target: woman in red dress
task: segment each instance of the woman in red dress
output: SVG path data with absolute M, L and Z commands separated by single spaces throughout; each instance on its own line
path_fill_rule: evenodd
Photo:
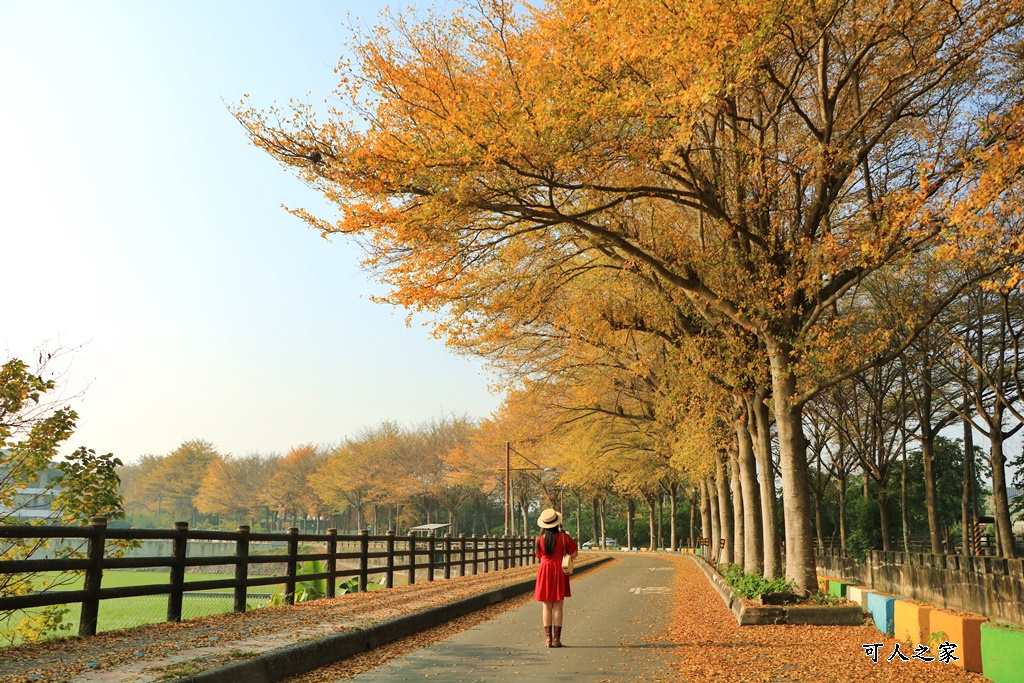
M 543 604 L 542 621 L 545 631 L 545 647 L 562 647 L 560 638 L 562 629 L 564 598 L 571 596 L 569 579 L 562 567 L 563 555 L 569 555 L 574 559 L 578 556 L 577 544 L 568 533 L 561 530 L 562 514 L 550 508 L 543 511 L 538 520 L 538 526 L 543 530 L 535 541 L 536 557 L 540 560 L 535 590 L 535 599 Z

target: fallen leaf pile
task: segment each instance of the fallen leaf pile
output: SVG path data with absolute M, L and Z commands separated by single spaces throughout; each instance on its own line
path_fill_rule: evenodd
M 674 647 L 676 668 L 681 681 L 719 682 L 723 683 L 845 681 L 984 683 L 987 679 L 951 664 L 913 660 L 904 663 L 897 657 L 888 662 L 897 641 L 880 633 L 874 626 L 738 626 L 732 614 L 692 559 L 676 557 L 675 600 L 668 640 Z M 870 643 L 883 643 L 878 652 L 878 663 L 872 663 L 863 646 Z M 900 651 L 909 657 L 915 650 L 907 644 L 900 643 Z M 934 646 L 929 655 L 936 656 Z
M 198 618 L 179 623 L 166 623 L 101 633 L 91 637 L 77 637 L 0 649 L 0 683 L 84 681 L 95 680 L 143 683 L 167 679 L 170 671 L 181 670 L 194 673 L 285 646 L 356 628 L 363 628 L 409 614 L 448 604 L 536 576 L 536 565 L 401 587 L 388 590 L 343 595 L 336 598 L 288 606 L 268 607 L 243 613 Z M 500 604 L 464 618 L 467 628 L 510 606 Z M 454 625 L 450 624 L 434 630 L 439 632 Z

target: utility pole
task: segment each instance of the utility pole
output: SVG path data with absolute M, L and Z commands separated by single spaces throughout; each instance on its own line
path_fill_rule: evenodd
M 511 489 L 510 474 L 511 470 L 510 463 L 510 442 L 506 440 L 505 447 L 505 495 L 504 518 L 504 534 L 507 538 L 509 534 L 510 510 L 510 503 Z

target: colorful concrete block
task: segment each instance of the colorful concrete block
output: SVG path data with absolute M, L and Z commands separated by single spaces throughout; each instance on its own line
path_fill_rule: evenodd
M 884 595 L 872 592 L 868 594 L 868 611 L 871 615 L 877 629 L 887 635 L 893 635 L 894 631 L 894 605 L 898 598 Z
M 830 580 L 828 586 L 828 591 L 830 595 L 841 598 L 846 598 L 847 589 L 853 585 L 849 582 L 845 582 L 838 580 Z
M 950 612 L 945 610 L 935 609 L 930 613 L 930 626 L 932 644 L 936 645 L 946 641 L 958 645 L 954 653 L 960 659 L 949 662 L 967 670 L 979 673 L 983 673 L 980 626 L 989 620 L 982 616 Z
M 990 623 L 983 623 L 980 627 L 982 664 L 985 677 L 996 683 L 1014 683 L 1019 682 L 1024 671 L 1024 630 L 997 626 Z
M 930 633 L 930 615 L 934 608 L 930 605 L 904 600 L 897 600 L 894 606 L 894 634 L 896 638 L 904 642 L 908 642 L 915 646 L 923 643 L 928 645 Z
M 867 601 L 867 595 L 871 592 L 868 588 L 861 586 L 850 586 L 847 590 L 847 599 L 853 602 L 860 604 L 863 611 L 868 612 Z

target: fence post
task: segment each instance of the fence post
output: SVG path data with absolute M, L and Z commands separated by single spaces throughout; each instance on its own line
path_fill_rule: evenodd
M 287 572 L 287 578 L 285 584 L 285 591 L 284 600 L 286 605 L 293 605 L 295 596 L 297 571 L 298 539 L 299 528 L 295 527 L 288 528 L 288 537 L 287 541 L 288 547 Z
M 466 537 L 464 533 L 460 533 L 459 537 L 460 555 L 460 568 L 459 573 L 460 577 L 466 575 Z
M 415 584 L 416 556 L 416 538 L 411 532 L 408 538 L 409 564 L 408 573 L 408 584 L 411 585 Z
M 99 602 L 99 595 L 102 579 L 102 568 L 105 544 L 105 536 L 107 521 L 105 517 L 92 517 L 89 522 L 91 535 L 89 539 L 88 552 L 89 567 L 85 570 L 84 589 L 88 594 L 82 602 L 79 629 L 79 636 L 95 636 L 97 623 Z
M 334 598 L 336 594 L 337 550 L 337 528 L 331 528 L 327 530 L 327 552 L 329 556 L 327 562 L 327 570 L 330 575 L 327 580 L 325 598 Z
M 477 534 L 472 534 L 471 541 L 472 539 L 472 548 L 473 546 L 472 556 L 471 575 L 477 575 L 478 571 L 477 554 L 478 542 L 478 538 Z
M 393 588 L 394 568 L 394 549 L 395 545 L 394 536 L 394 531 L 389 529 L 385 532 L 386 540 L 386 550 L 387 554 L 386 561 L 385 587 L 389 589 Z
M 482 538 L 484 544 L 483 561 L 483 567 L 484 573 L 489 573 L 490 569 L 490 539 L 488 534 L 484 534 Z
M 236 553 L 234 603 L 233 609 L 235 613 L 244 613 L 247 607 L 246 603 L 247 593 L 247 575 L 249 551 L 249 541 L 250 525 L 238 525 L 236 530 L 238 534 L 236 541 Z
M 368 554 L 369 550 L 368 541 L 368 529 L 361 529 L 359 533 L 359 538 L 360 548 L 358 588 L 359 592 L 366 592 L 368 580 Z
M 172 565 L 170 569 L 170 593 L 168 597 L 167 622 L 181 622 L 184 585 L 185 562 L 186 558 L 189 522 L 180 521 L 174 523 L 175 535 L 172 546 Z
M 434 580 L 435 566 L 435 558 L 434 556 L 436 531 L 430 531 L 427 538 L 428 561 L 427 566 L 427 578 L 428 582 L 432 582 Z
M 445 533 L 443 542 L 444 554 L 443 553 L 444 561 L 444 570 L 443 574 L 445 579 L 451 579 L 451 557 L 452 553 L 451 542 L 451 537 L 449 533 Z

